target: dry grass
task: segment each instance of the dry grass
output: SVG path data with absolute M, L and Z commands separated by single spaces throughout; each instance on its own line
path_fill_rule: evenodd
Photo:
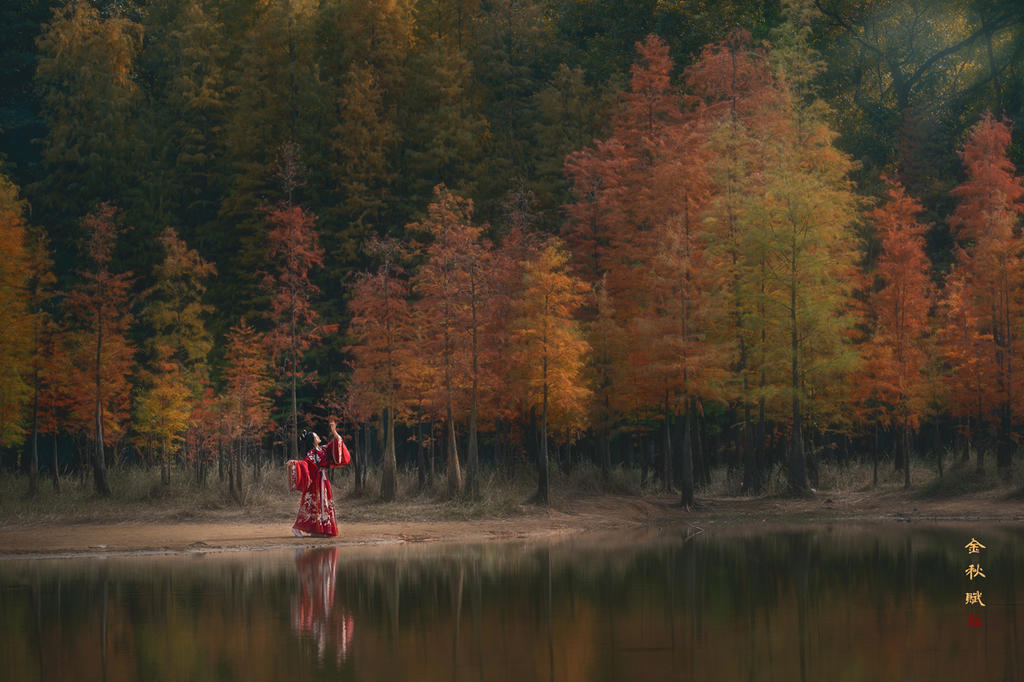
M 174 471 L 170 485 L 162 485 L 158 469 L 131 468 L 108 471 L 112 496 L 103 499 L 94 492 L 91 476 L 63 478 L 60 493 L 54 492 L 48 479 L 41 479 L 39 495 L 29 499 L 25 475 L 0 474 L 0 524 L 51 523 L 198 521 L 202 520 L 279 521 L 295 515 L 299 495 L 287 489 L 283 469 L 264 469 L 258 481 L 251 466 L 243 469 L 243 494 L 231 495 L 226 481 L 220 483 L 215 471 L 204 485 L 198 487 L 186 471 Z M 331 475 L 339 518 L 349 521 L 392 522 L 423 520 L 464 520 L 514 517 L 528 511 L 537 486 L 536 472 L 524 466 L 512 478 L 489 469 L 482 472 L 479 496 L 446 498 L 443 475 L 435 476 L 434 486 L 420 491 L 415 470 L 402 470 L 399 474 L 399 498 L 387 503 L 379 498 L 380 474 L 370 470 L 363 492 L 353 493 L 353 470 L 335 470 Z M 640 495 L 639 474 L 617 468 L 604 481 L 599 468 L 584 463 L 568 475 L 554 467 L 551 471 L 551 503 L 554 508 L 575 498 L 606 493 Z
M 111 498 L 96 496 L 90 478 L 65 477 L 60 494 L 53 491 L 48 480 L 41 480 L 40 493 L 34 500 L 27 497 L 27 480 L 23 475 L 0 474 L 0 524 L 115 522 L 235 521 L 277 522 L 291 519 L 297 507 L 298 494 L 287 490 L 283 469 L 265 469 L 258 482 L 251 467 L 243 470 L 244 492 L 237 497 L 229 494 L 227 483 L 218 481 L 215 471 L 205 486 L 197 486 L 184 471 L 175 471 L 170 485 L 162 486 L 158 469 L 134 469 L 110 471 Z M 530 514 L 537 486 L 536 472 L 524 463 L 512 477 L 487 469 L 481 476 L 479 496 L 448 499 L 444 494 L 444 476 L 435 476 L 433 488 L 420 490 L 415 469 L 399 471 L 399 498 L 389 503 L 379 500 L 379 473 L 371 470 L 363 493 L 353 495 L 353 472 L 349 469 L 332 472 L 339 521 L 384 523 L 410 521 L 497 519 Z M 584 462 L 567 473 L 553 466 L 550 477 L 550 506 L 557 510 L 568 508 L 574 500 L 603 495 L 649 498 L 664 497 L 660 480 L 653 480 L 641 488 L 639 471 L 616 467 L 605 477 L 598 466 Z M 994 458 L 987 459 L 989 472 L 976 474 L 973 461 L 965 466 L 954 464 L 948 455 L 945 475 L 939 480 L 934 461 L 911 460 L 912 494 L 924 498 L 945 499 L 987 490 L 1008 497 L 1023 491 L 1024 467 L 1017 466 L 1008 481 L 994 473 Z M 879 462 L 878 485 L 873 488 L 871 463 L 840 465 L 828 461 L 818 463 L 818 492 L 903 491 L 903 473 L 894 471 L 891 460 Z M 712 471 L 710 483 L 696 491 L 703 498 L 741 497 L 742 470 L 719 467 Z M 768 475 L 765 496 L 784 495 L 786 487 L 785 467 L 777 466 Z

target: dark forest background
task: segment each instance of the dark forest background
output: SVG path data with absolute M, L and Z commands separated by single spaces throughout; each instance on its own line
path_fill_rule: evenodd
M 437 184 L 473 201 L 473 219 L 495 243 L 516 223 L 551 236 L 561 234 L 571 196 L 565 156 L 609 136 L 641 42 L 652 33 L 668 44 L 676 87 L 705 46 L 745 29 L 755 46 L 769 40 L 784 18 L 779 0 L 636 0 L 213 0 L 5 1 L 0 12 L 0 172 L 19 190 L 23 219 L 47 235 L 56 291 L 70 291 L 81 281 L 83 220 L 106 204 L 118 207 L 121 224 L 131 227 L 115 245 L 110 269 L 134 274 L 135 309 L 141 321 L 125 333 L 138 349 L 157 333 L 141 294 L 155 290 L 167 249 L 161 237 L 168 226 L 215 271 L 203 295 L 209 386 L 225 390 L 229 331 L 243 319 L 265 334 L 273 325 L 265 279 L 268 235 L 274 226 L 267 207 L 300 204 L 312 217 L 325 262 L 309 276 L 320 292 L 312 299 L 319 325 L 337 329 L 302 355 L 303 370 L 318 379 L 298 387 L 299 412 L 317 424 L 340 407 L 324 397 L 345 395 L 350 372 L 349 299 L 357 274 L 377 269 L 384 259 L 373 238 L 406 238 L 406 225 L 425 219 Z M 949 222 L 958 201 L 950 192 L 965 179 L 958 151 L 985 111 L 1018 123 L 1006 155 L 1019 169 L 1024 159 L 1024 3 L 989 0 L 815 0 L 808 41 L 824 63 L 811 87 L 829 106 L 828 123 L 838 135 L 834 144 L 857 162 L 850 176 L 869 206 L 882 200 L 884 173 L 894 174 L 923 207 L 927 252 L 938 285 L 956 257 Z M 734 412 L 708 408 L 708 457 L 740 466 L 729 432 L 738 421 Z M 286 454 L 288 391 L 272 393 L 274 428 L 258 447 L 279 461 Z M 116 449 L 123 461 L 146 461 L 155 446 L 137 434 Z M 633 428 L 617 442 L 615 460 L 632 462 L 648 445 L 632 441 L 644 428 Z M 5 464 L 28 469 L 26 428 L 9 443 Z M 864 222 L 858 228 L 863 262 L 877 258 L 880 243 Z M 380 451 L 370 426 L 348 424 L 362 452 Z M 417 443 L 399 438 L 399 462 L 415 464 Z M 957 424 L 948 419 L 936 422 L 936 441 L 951 440 Z M 850 449 L 849 434 L 829 433 L 836 452 Z M 489 442 L 483 458 L 496 461 L 500 448 Z M 409 419 L 400 436 L 419 433 Z M 583 438 L 584 454 L 596 446 Z

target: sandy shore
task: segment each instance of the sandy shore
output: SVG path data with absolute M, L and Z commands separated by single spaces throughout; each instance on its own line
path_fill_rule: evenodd
M 597 496 L 561 502 L 548 509 L 524 504 L 519 515 L 497 519 L 375 522 L 362 515 L 358 520 L 339 515 L 340 534 L 335 538 L 296 538 L 290 534 L 291 518 L 253 521 L 235 517 L 156 522 L 0 524 L 0 559 L 237 551 L 325 545 L 354 546 L 433 542 L 481 542 L 566 536 L 578 533 L 663 527 L 728 527 L 753 529 L 764 523 L 810 524 L 849 521 L 868 523 L 1024 523 L 1024 502 L 991 493 L 961 497 L 949 500 L 922 500 L 893 491 L 837 494 L 819 493 L 808 499 L 760 498 L 699 499 L 696 509 L 681 509 L 675 496 L 633 497 Z

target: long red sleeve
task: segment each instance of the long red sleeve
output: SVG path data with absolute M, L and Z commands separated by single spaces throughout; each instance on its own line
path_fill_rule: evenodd
M 351 460 L 351 456 L 347 447 L 340 438 L 332 438 L 326 445 L 328 467 L 333 467 L 347 466 Z

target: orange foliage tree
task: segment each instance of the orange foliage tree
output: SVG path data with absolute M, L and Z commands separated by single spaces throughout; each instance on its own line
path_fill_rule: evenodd
M 479 338 L 484 252 L 480 242 L 480 228 L 472 224 L 472 204 L 440 185 L 434 189 L 434 200 L 429 206 L 427 220 L 407 226 L 411 232 L 426 232 L 432 240 L 424 250 L 424 261 L 413 278 L 411 287 L 418 298 L 414 303 L 414 313 L 423 331 L 422 352 L 433 373 L 437 389 L 430 398 L 436 412 L 444 415 L 448 456 L 447 473 L 447 495 L 454 496 L 462 491 L 463 480 L 455 438 L 455 415 L 458 408 L 465 409 L 464 400 L 458 401 L 457 393 L 469 389 L 470 410 L 475 411 L 479 388 Z M 475 445 L 475 435 L 471 435 L 470 443 Z
M 537 461 L 539 477 L 537 500 L 546 505 L 549 499 L 548 431 L 550 427 L 569 437 L 582 427 L 589 390 L 581 383 L 587 345 L 575 317 L 583 298 L 584 285 L 567 271 L 568 255 L 554 240 L 540 249 L 535 258 L 525 265 L 522 284 L 511 322 L 511 333 L 516 342 L 511 359 L 515 388 L 520 402 L 532 417 L 540 417 L 541 446 Z
M 954 267 L 945 280 L 939 307 L 940 320 L 937 335 L 939 348 L 947 369 L 946 376 L 947 391 L 945 406 L 951 416 L 959 420 L 959 430 L 963 445 L 962 460 L 967 462 L 972 445 L 978 445 L 974 437 L 983 421 L 983 399 L 985 387 L 994 384 L 996 380 L 992 373 L 992 363 L 987 362 L 987 353 L 991 344 L 991 335 L 983 331 L 978 317 L 974 311 L 967 296 L 966 269 Z M 976 447 L 978 467 L 983 467 L 983 453 L 981 447 Z
M 38 229 L 31 232 L 28 246 L 29 270 L 30 274 L 27 293 L 27 302 L 33 317 L 32 342 L 32 432 L 29 491 L 32 496 L 38 491 L 38 478 L 39 462 L 38 437 L 43 425 L 50 428 L 52 421 L 46 409 L 54 404 L 53 376 L 50 370 L 58 359 L 57 354 L 63 354 L 64 348 L 57 343 L 57 327 L 48 311 L 48 305 L 55 294 L 53 288 L 56 282 L 48 241 L 44 230 Z M 51 475 L 55 490 L 59 488 L 58 462 L 55 455 L 51 463 Z M 57 435 L 54 429 L 54 443 Z
M 651 185 L 662 206 L 663 217 L 653 230 L 660 249 L 650 255 L 642 281 L 651 290 L 650 302 L 640 313 L 640 345 L 645 346 L 648 362 L 646 382 L 660 393 L 665 423 L 665 453 L 662 476 L 665 488 L 669 491 L 673 479 L 670 428 L 672 415 L 682 414 L 681 502 L 685 507 L 693 505 L 693 414 L 700 400 L 720 398 L 724 381 L 725 352 L 715 328 L 722 323 L 720 312 L 724 309 L 722 270 L 715 255 L 706 248 L 708 237 L 702 217 L 711 193 L 711 184 L 707 169 L 707 152 L 703 144 L 705 129 L 702 121 L 695 116 L 674 127 L 665 136 L 665 151 L 654 169 Z
M 104 203 L 94 212 L 86 216 L 81 223 L 86 232 L 81 249 L 81 259 L 88 268 L 80 272 L 80 281 L 67 296 L 67 306 L 76 324 L 72 333 L 76 364 L 81 371 L 76 373 L 73 390 L 84 396 L 91 394 L 90 399 L 81 406 L 90 408 L 93 415 L 93 438 L 95 449 L 92 457 L 95 488 L 100 495 L 109 496 L 110 490 L 106 474 L 105 445 L 123 434 L 129 415 L 131 388 L 128 380 L 136 350 L 127 335 L 134 321 L 131 311 L 133 277 L 131 273 L 115 273 L 110 269 L 113 250 L 118 237 L 124 230 L 118 210 L 114 205 Z M 82 413 L 81 423 L 88 421 Z
M 409 339 L 410 314 L 408 301 L 409 289 L 407 281 L 402 278 L 403 271 L 396 261 L 402 255 L 396 242 L 371 241 L 368 251 L 381 257 L 383 261 L 376 273 L 364 273 L 357 278 L 352 288 L 349 310 L 352 316 L 349 325 L 349 333 L 354 339 L 350 349 L 354 359 L 352 382 L 361 387 L 362 397 L 381 411 L 385 434 L 384 465 L 381 482 L 381 497 L 387 501 L 393 500 L 397 492 L 397 467 L 395 447 L 395 426 L 402 390 L 402 372 L 400 361 Z
M 646 262 L 659 248 L 654 228 L 664 220 L 667 206 L 650 183 L 653 169 L 666 154 L 666 137 L 682 123 L 683 117 L 679 95 L 670 80 L 673 64 L 666 44 L 653 34 L 636 45 L 638 60 L 631 68 L 630 88 L 623 96 L 622 105 L 613 117 L 613 149 L 618 152 L 611 161 L 619 180 L 611 188 L 617 218 L 611 237 L 611 257 L 608 267 L 607 285 L 617 312 L 623 321 L 635 318 L 638 309 L 650 300 L 651 294 L 640 275 Z
M 512 373 L 512 355 L 516 345 L 516 339 L 508 322 L 513 318 L 515 307 L 518 303 L 525 267 L 535 256 L 537 236 L 530 229 L 530 215 L 521 211 L 513 211 L 509 216 L 510 225 L 490 255 L 491 268 L 489 273 L 488 312 L 485 331 L 487 350 L 484 354 L 483 376 L 487 377 L 482 397 L 483 410 L 488 417 L 496 436 L 496 460 L 509 466 L 514 465 L 515 457 L 502 458 L 501 451 L 514 449 L 516 441 L 521 443 L 518 418 L 524 412 L 514 392 L 508 392 L 506 380 Z
M 968 340 L 985 339 L 984 349 L 962 349 L 955 356 L 962 360 L 978 350 L 988 367 L 982 371 L 993 380 L 986 382 L 978 397 L 982 416 L 994 422 L 997 447 L 997 465 L 1003 471 L 1009 467 L 1015 447 L 1014 426 L 1024 412 L 1020 406 L 1022 394 L 1020 364 L 1023 350 L 1020 327 L 1024 320 L 1024 241 L 1018 223 L 1024 207 L 1021 201 L 1024 187 L 1006 153 L 1011 139 L 1011 127 L 987 114 L 971 129 L 960 155 L 966 169 L 967 179 L 951 192 L 961 200 L 949 222 L 960 245 L 955 251 L 963 287 L 958 305 L 977 322 L 977 333 L 969 335 Z M 982 453 L 978 450 L 978 468 L 982 468 Z
M 230 440 L 229 475 L 229 489 L 237 496 L 242 493 L 241 463 L 243 454 L 252 450 L 269 428 L 271 401 L 269 395 L 273 385 L 270 363 L 262 349 L 263 341 L 252 327 L 244 319 L 230 329 L 227 339 L 224 375 L 225 385 L 222 412 L 225 423 L 225 431 Z
M 587 339 L 593 351 L 588 358 L 587 369 L 588 382 L 593 391 L 590 420 L 597 432 L 599 453 L 603 476 L 607 479 L 610 472 L 610 437 L 621 402 L 618 398 L 622 387 L 616 381 L 625 357 L 625 347 L 618 342 L 626 332 L 616 314 L 616 301 L 609 292 L 608 275 L 614 261 L 613 235 L 621 219 L 621 198 L 623 191 L 624 152 L 620 143 L 613 139 L 608 141 L 596 141 L 594 149 L 586 149 L 570 154 L 566 159 L 565 169 L 570 179 L 574 200 L 565 206 L 566 218 L 562 231 L 562 238 L 572 257 L 573 270 L 591 287 L 591 294 L 580 313 Z
M 930 278 L 930 263 L 925 253 L 924 233 L 928 227 L 916 219 L 924 208 L 908 195 L 898 181 L 887 179 L 887 202 L 868 214 L 881 238 L 881 251 L 874 274 L 878 283 L 869 296 L 869 314 L 874 333 L 863 352 L 865 357 L 863 390 L 878 406 L 874 415 L 884 423 L 895 423 L 899 429 L 897 468 L 904 467 L 905 487 L 909 487 L 909 458 L 911 433 L 916 430 L 927 407 L 928 389 L 926 346 L 931 329 L 930 310 L 934 297 L 934 287 Z
M 289 442 L 286 450 L 290 459 L 298 459 L 298 427 L 297 386 L 300 376 L 299 364 L 303 355 L 326 334 L 333 331 L 333 326 L 321 324 L 313 303 L 320 290 L 311 280 L 312 269 L 323 265 L 324 254 L 313 227 L 316 217 L 299 206 L 282 203 L 267 211 L 267 218 L 272 227 L 267 236 L 266 258 L 274 266 L 263 278 L 263 285 L 271 295 L 268 317 L 273 326 L 266 338 L 269 350 L 277 363 L 281 375 L 287 377 L 287 390 L 290 397 L 288 424 Z
M 634 345 L 628 354 L 617 338 L 647 334 L 655 295 L 647 275 L 647 266 L 662 247 L 658 227 L 665 224 L 673 210 L 667 197 L 652 181 L 660 164 L 681 161 L 669 140 L 684 122 L 680 96 L 671 82 L 672 63 L 666 43 L 653 34 L 636 44 L 638 59 L 631 69 L 630 85 L 613 117 L 613 134 L 606 140 L 596 141 L 594 147 L 567 156 L 566 166 L 575 199 L 566 206 L 567 220 L 562 234 L 572 255 L 574 269 L 593 291 L 581 313 L 591 347 L 597 351 L 589 356 L 587 373 L 595 396 L 590 410 L 593 424 L 597 428 L 603 469 L 607 471 L 610 457 L 609 430 L 622 413 L 664 405 L 665 387 L 646 381 L 621 381 L 630 374 L 660 381 L 663 376 L 655 368 L 650 346 Z M 670 470 L 671 457 L 666 446 L 666 471 Z
M 30 234 L 22 216 L 23 202 L 19 199 L 16 187 L 0 174 L 0 247 L 4 255 L 0 268 L 0 315 L 4 321 L 4 332 L 0 337 L 0 447 L 18 446 L 24 442 L 26 432 L 25 425 L 28 405 L 32 397 L 33 336 L 37 326 L 36 315 L 28 295 L 33 275 Z

